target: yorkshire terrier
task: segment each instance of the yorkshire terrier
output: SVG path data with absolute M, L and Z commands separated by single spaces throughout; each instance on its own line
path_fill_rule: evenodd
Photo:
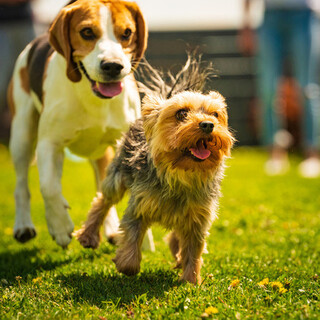
M 200 93 L 211 70 L 209 66 L 202 70 L 200 59 L 189 58 L 184 68 L 174 77 L 170 75 L 170 86 L 161 79 L 163 75 L 150 67 L 149 76 L 152 80 L 150 86 L 145 86 L 145 95 L 142 105 L 142 118 L 135 122 L 121 141 L 114 159 L 107 170 L 107 175 L 102 186 L 102 192 L 94 199 L 85 226 L 78 232 L 77 237 L 83 247 L 97 248 L 100 240 L 99 230 L 110 207 L 122 199 L 126 191 L 131 191 L 128 206 L 121 221 L 117 242 L 119 247 L 113 260 L 118 271 L 127 275 L 135 275 L 140 271 L 141 253 L 141 244 L 146 231 L 155 222 L 172 231 L 169 237 L 169 246 L 177 264 L 183 271 L 181 279 L 196 284 L 201 282 L 200 271 L 206 237 L 216 214 L 220 192 L 220 184 L 223 177 L 225 157 L 229 157 L 234 139 L 228 128 L 228 118 L 225 100 L 220 93 L 212 91 L 207 94 Z

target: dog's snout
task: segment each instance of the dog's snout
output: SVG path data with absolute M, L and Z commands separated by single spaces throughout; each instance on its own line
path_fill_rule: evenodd
M 208 134 L 212 132 L 214 127 L 214 126 L 213 122 L 209 121 L 203 121 L 199 123 L 199 127 L 203 130 L 202 131 Z
M 112 62 L 101 61 L 101 62 L 100 66 L 104 73 L 109 76 L 111 77 L 115 77 L 119 75 L 122 69 L 124 68 L 123 65 L 122 65 L 118 63 Z

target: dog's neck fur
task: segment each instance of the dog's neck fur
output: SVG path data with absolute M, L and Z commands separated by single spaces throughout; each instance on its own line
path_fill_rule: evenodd
M 204 186 L 210 183 L 214 178 L 216 172 L 207 173 L 202 175 L 201 172 L 176 168 L 171 168 L 167 165 L 159 164 L 156 167 L 158 176 L 160 180 L 165 181 L 173 189 L 180 185 L 186 188 L 194 188 L 195 186 L 200 187 Z
M 196 170 L 195 171 L 176 168 L 172 169 L 160 164 L 156 168 L 157 175 L 161 183 L 166 186 L 170 194 L 182 194 L 184 193 L 188 195 L 188 197 L 197 197 L 201 194 L 205 194 L 209 195 L 213 193 L 219 186 L 223 177 L 224 167 L 223 163 L 217 167 L 215 171 L 209 172 L 200 172 Z

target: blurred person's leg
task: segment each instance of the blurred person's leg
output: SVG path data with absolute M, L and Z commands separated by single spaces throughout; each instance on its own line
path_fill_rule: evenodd
M 314 146 L 319 153 L 320 143 L 320 17 L 315 14 L 312 17 L 311 33 L 312 39 L 311 51 L 310 72 L 310 79 L 311 87 L 308 86 L 310 90 L 306 91 L 310 94 L 311 102 L 312 113 L 315 117 L 314 135 L 315 139 L 313 140 Z
M 279 113 L 279 109 L 275 104 L 275 98 L 279 81 L 283 71 L 283 65 L 286 41 L 285 35 L 283 31 L 284 16 L 282 11 L 271 10 L 266 12 L 263 25 L 259 31 L 259 80 L 260 94 L 262 102 L 262 143 L 270 148 L 270 158 L 267 162 L 265 167 L 268 174 L 274 175 L 283 173 L 288 170 L 289 165 L 285 148 L 281 145 L 282 137 L 277 134 L 283 126 L 283 122 Z
M 11 28 L 7 28 L 7 23 L 6 25 L 0 24 L 0 71 L 1 69 L 0 76 L 0 142 L 5 142 L 8 140 L 9 130 L 9 124 L 10 120 L 8 117 L 8 112 L 6 94 L 7 88 L 13 67 L 14 63 L 14 59 L 11 59 L 11 53 L 12 49 L 11 42 L 10 37 L 11 39 Z
M 0 73 L 0 142 L 8 143 L 11 118 L 7 105 L 7 89 L 13 70 L 14 65 L 17 58 L 20 53 L 24 48 L 35 36 L 32 21 L 25 20 L 20 22 L 6 22 L 0 23 Z
M 320 175 L 320 161 L 318 157 L 317 134 L 318 120 L 316 114 L 317 114 L 316 110 L 319 99 L 317 91 L 316 76 L 316 63 L 317 59 L 316 54 L 319 39 L 316 38 L 320 36 L 319 35 L 312 37 L 312 25 L 313 19 L 312 12 L 307 10 L 294 12 L 291 23 L 291 48 L 294 71 L 297 79 L 302 89 L 304 98 L 303 119 L 302 127 L 303 129 L 302 145 L 306 158 L 301 164 L 299 168 L 300 173 L 306 177 L 316 177 Z

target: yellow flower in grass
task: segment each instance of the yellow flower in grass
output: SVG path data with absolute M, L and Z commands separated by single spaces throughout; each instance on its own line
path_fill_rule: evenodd
M 278 290 L 279 293 L 282 294 L 288 291 L 283 285 L 281 282 L 277 281 L 273 282 L 270 283 L 270 284 L 273 290 Z
M 273 289 L 275 290 L 283 288 L 283 287 L 282 283 L 278 281 L 273 281 L 275 282 L 270 282 L 270 284 L 272 288 Z
M 269 278 L 266 278 L 264 279 L 257 284 L 261 287 L 266 287 L 269 283 Z
M 240 280 L 238 279 L 234 279 L 236 280 L 233 280 L 230 284 L 228 288 L 228 290 L 232 290 L 230 289 L 235 288 L 240 284 Z
M 219 310 L 215 307 L 211 306 L 205 309 L 205 313 L 209 315 L 216 314 L 220 313 L 219 312 Z
M 284 288 L 279 288 L 279 293 L 282 294 L 287 292 L 288 290 Z
M 274 290 L 280 292 L 278 293 L 282 294 L 288 291 L 282 283 L 278 281 L 269 282 L 269 280 L 270 279 L 266 278 L 264 279 L 257 284 L 261 287 L 267 288 L 269 286 Z M 290 284 L 289 282 L 286 283 Z
M 32 279 L 32 281 L 34 284 L 39 283 L 43 282 L 42 281 L 42 277 L 39 277 Z

